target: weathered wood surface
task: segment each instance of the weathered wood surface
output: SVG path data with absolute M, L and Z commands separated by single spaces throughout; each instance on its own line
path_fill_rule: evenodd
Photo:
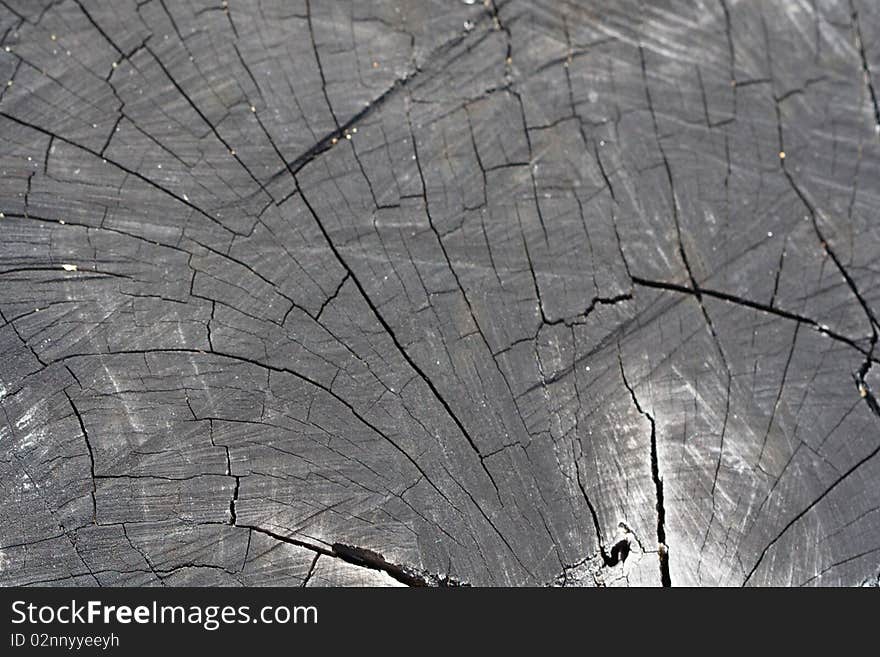
M 849 585 L 876 581 L 880 565 L 880 368 L 875 350 L 880 312 L 880 110 L 880 5 L 870 0 L 680 0 L 283 2 L 268 0 L 116 2 L 1 0 L 0 361 L 0 583 L 75 585 L 350 585 L 466 583 L 476 585 Z

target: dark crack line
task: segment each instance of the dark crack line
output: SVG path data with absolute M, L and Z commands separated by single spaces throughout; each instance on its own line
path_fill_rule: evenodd
M 94 452 L 84 422 L 82 415 L 76 406 L 67 390 L 63 390 L 64 394 L 77 419 L 88 453 L 90 465 L 91 482 L 92 518 L 93 524 L 97 525 L 97 497 L 96 499 L 97 489 L 96 482 L 97 478 L 96 473 Z
M 406 586 L 415 587 L 461 585 L 448 577 L 441 579 L 423 572 L 419 572 L 407 566 L 392 563 L 386 560 L 384 556 L 372 550 L 339 542 L 333 543 L 327 548 L 296 539 L 258 526 L 237 524 L 235 526 L 268 536 L 278 541 L 306 549 L 317 553 L 304 580 L 303 586 L 311 579 L 318 559 L 322 556 L 338 559 L 349 564 L 359 567 L 382 572 Z
M 255 175 L 239 156 L 236 151 L 225 138 L 221 135 L 216 126 L 212 123 L 195 102 L 188 94 L 155 52 L 151 49 L 149 45 L 144 44 L 144 48 L 151 56 L 168 79 L 180 95 L 208 127 L 217 140 L 225 147 L 227 151 L 236 161 L 248 175 L 255 184 L 265 193 L 268 198 L 272 199 L 271 195 L 268 191 L 265 186 Z
M 698 291 L 691 287 L 670 282 L 647 279 L 633 275 L 632 280 L 637 285 L 650 288 L 681 293 L 695 296 L 698 292 L 703 295 L 716 298 L 737 305 L 746 307 L 793 321 L 806 324 L 830 338 L 845 344 L 866 356 L 870 356 L 870 351 L 859 345 L 857 341 L 834 331 L 810 318 L 785 310 L 724 292 L 699 286 Z
M 288 172 L 295 175 L 324 152 L 328 151 L 348 133 L 356 125 L 380 109 L 401 90 L 413 83 L 426 70 L 421 66 L 414 66 L 414 68 L 396 80 L 378 96 L 372 99 L 360 110 L 342 124 L 336 122 L 336 128 L 322 136 L 318 141 L 292 160 L 287 160 L 281 153 L 274 142 L 271 144 L 285 164 L 285 167 L 271 176 L 266 184 L 273 182 Z M 459 34 L 441 44 L 425 57 L 425 62 L 432 62 L 464 39 L 464 34 Z M 288 199 L 279 200 L 279 205 Z
M 810 511 L 815 507 L 852 474 L 880 453 L 880 442 L 875 448 L 841 475 L 812 502 L 790 520 L 768 544 L 764 547 L 755 563 L 745 577 L 742 586 L 746 586 L 770 550 L 788 531 L 794 525 Z M 875 400 L 871 397 L 873 404 L 869 402 L 872 412 L 880 418 L 880 408 Z
M 229 524 L 235 526 L 237 519 L 236 506 L 239 496 L 241 476 L 234 476 L 235 484 L 232 497 L 229 506 L 229 513 L 230 515 Z
M 338 132 L 340 127 L 340 124 L 327 92 L 327 84 L 323 67 L 316 40 L 312 17 L 311 0 L 305 0 L 306 15 L 310 41 L 321 81 L 321 88 L 324 99 Z
M 605 566 L 612 566 L 616 564 L 616 559 L 612 562 L 612 557 L 609 556 L 606 550 L 602 532 L 596 509 L 587 492 L 582 480 L 579 463 L 579 459 L 573 454 L 572 455 L 575 467 L 575 472 L 578 486 L 586 503 L 590 513 L 594 527 L 601 557 Z
M 314 574 L 315 568 L 321 556 L 321 552 L 316 552 L 314 558 L 306 575 L 302 582 L 301 587 L 306 587 Z
M 165 187 L 157 183 L 143 174 L 101 154 L 97 151 L 52 131 L 14 116 L 0 109 L 0 116 L 20 125 L 60 141 L 83 151 L 114 166 L 124 172 L 134 177 L 191 209 L 203 216 L 223 230 L 232 234 L 237 234 L 223 224 L 216 218 L 203 209 Z
M 649 421 L 651 429 L 650 442 L 651 475 L 655 486 L 656 501 L 658 554 L 662 587 L 671 587 L 671 580 L 669 566 L 669 550 L 666 542 L 664 494 L 663 481 L 659 467 L 656 424 L 653 415 L 642 408 L 632 387 L 628 381 L 624 369 L 622 356 L 618 344 L 618 358 L 622 380 L 629 393 L 637 411 Z
M 853 22 L 855 34 L 856 46 L 859 53 L 861 65 L 865 81 L 872 103 L 875 125 L 875 133 L 880 134 L 880 105 L 874 84 L 871 70 L 868 61 L 861 29 L 858 12 L 856 8 L 854 0 L 850 0 L 851 17 Z

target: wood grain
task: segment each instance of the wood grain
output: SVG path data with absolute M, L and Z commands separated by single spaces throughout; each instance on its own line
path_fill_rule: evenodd
M 880 417 L 877 343 L 880 296 L 880 114 L 875 86 L 880 64 L 880 6 L 868 0 L 379 1 L 273 0 L 98 2 L 1 0 L 0 127 L 0 585 L 724 585 L 876 585 L 880 568 Z

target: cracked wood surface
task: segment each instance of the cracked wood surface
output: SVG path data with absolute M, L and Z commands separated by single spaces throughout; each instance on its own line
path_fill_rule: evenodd
M 376 1 L 0 1 L 0 211 L 0 500 L 0 585 L 876 585 L 880 564 L 880 368 L 878 364 L 880 112 L 875 85 L 880 65 L 880 6 L 868 0 Z

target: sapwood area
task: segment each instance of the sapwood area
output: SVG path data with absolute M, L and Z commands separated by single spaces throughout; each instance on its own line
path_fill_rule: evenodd
M 880 311 L 880 116 L 876 87 L 880 61 L 880 3 L 869 0 L 486 0 L 296 0 L 150 0 L 124 2 L 0 0 L 0 585 L 876 585 L 880 568 L 880 366 L 877 345 Z

